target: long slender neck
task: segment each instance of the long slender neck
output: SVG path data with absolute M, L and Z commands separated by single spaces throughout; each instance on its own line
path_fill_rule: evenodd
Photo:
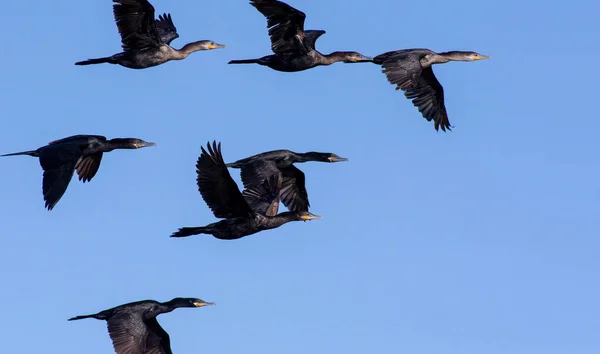
M 322 55 L 323 58 L 321 62 L 322 65 L 330 65 L 336 62 L 344 61 L 348 56 L 348 52 L 343 52 L 337 51 L 329 54 Z
M 286 223 L 293 221 L 298 221 L 298 218 L 296 213 L 287 211 L 288 212 L 283 212 L 274 216 L 269 218 L 268 223 L 268 228 L 276 228 Z
M 115 139 L 107 140 L 103 145 L 102 151 L 103 150 L 107 152 L 116 149 L 131 149 L 135 148 L 132 144 L 128 139 L 124 139 L 116 138 Z
M 467 61 L 467 59 L 463 53 L 457 52 L 444 52 L 440 53 L 434 53 L 429 55 L 424 58 L 425 60 L 424 66 L 428 66 L 434 64 L 446 63 L 450 61 Z
M 200 43 L 198 42 L 193 42 L 185 45 L 180 49 L 174 51 L 178 54 L 177 55 L 176 59 L 184 59 L 192 53 L 198 51 L 202 50 L 204 49 Z

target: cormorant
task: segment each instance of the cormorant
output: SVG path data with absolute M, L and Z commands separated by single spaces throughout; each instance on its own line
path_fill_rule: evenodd
M 292 164 L 311 161 L 326 162 L 340 162 L 349 160 L 332 153 L 315 152 L 299 153 L 287 150 L 276 150 L 255 155 L 232 163 L 226 164 L 227 167 L 236 168 L 241 168 L 241 178 L 245 189 L 255 188 L 273 175 L 277 175 L 281 180 L 281 190 L 279 196 L 286 207 L 291 211 L 308 210 L 309 204 L 307 192 L 305 186 L 305 174 Z
M 156 317 L 161 314 L 170 312 L 177 308 L 188 307 L 200 307 L 216 304 L 193 298 L 175 298 L 169 301 L 161 303 L 153 300 L 147 300 L 129 303 L 90 315 L 77 316 L 69 319 L 69 321 L 90 318 L 107 321 L 108 331 L 117 354 L 172 354 L 169 335 L 159 324 Z
M 431 65 L 445 63 L 451 61 L 473 61 L 487 59 L 491 57 L 472 52 L 455 51 L 436 53 L 428 49 L 406 49 L 404 50 L 392 51 L 381 54 L 373 58 L 373 63 L 382 65 L 384 73 L 390 83 L 396 85 L 396 90 L 400 89 L 404 91 L 405 96 L 412 101 L 427 121 L 434 120 L 434 128 L 452 131 L 444 101 L 444 91 L 442 86 L 435 76 L 432 70 Z
M 202 152 L 196 164 L 197 172 L 197 183 L 200 194 L 216 217 L 225 219 L 203 227 L 184 227 L 173 233 L 171 237 L 182 237 L 200 234 L 211 234 L 218 239 L 227 240 L 233 240 L 265 230 L 276 228 L 288 222 L 295 221 L 319 219 L 322 217 L 310 213 L 306 210 L 284 212 L 273 216 L 267 214 L 266 210 L 278 210 L 279 194 L 281 187 L 281 181 L 278 175 L 272 176 L 259 186 L 240 192 L 235 182 L 231 177 L 222 156 L 220 143 L 213 142 L 212 146 L 207 144 L 208 152 L 202 147 Z
M 43 192 L 46 208 L 51 211 L 64 194 L 73 175 L 75 170 L 83 182 L 91 181 L 98 171 L 104 151 L 109 152 L 116 149 L 135 149 L 155 145 L 155 143 L 133 138 L 118 138 L 107 140 L 105 136 L 91 135 L 76 135 L 51 142 L 47 145 L 36 150 L 0 155 L 4 156 L 27 155 L 38 158 L 43 169 Z
M 326 32 L 322 30 L 304 30 L 305 14 L 281 1 L 273 0 L 251 0 L 250 3 L 267 18 L 268 33 L 272 44 L 271 49 L 275 54 L 256 59 L 242 60 L 232 60 L 228 64 L 247 64 L 254 63 L 265 66 L 278 71 L 287 72 L 294 72 L 306 70 L 321 65 L 329 65 L 341 61 L 345 63 L 368 62 L 373 59 L 356 52 L 335 52 L 324 55 L 315 49 L 315 41 Z
M 179 50 L 169 46 L 172 40 L 179 37 L 170 14 L 164 14 L 155 20 L 154 15 L 155 11 L 153 6 L 146 0 L 113 0 L 113 12 L 122 41 L 123 52 L 107 57 L 87 60 L 75 63 L 75 65 L 86 65 L 103 63 L 118 64 L 125 67 L 135 69 L 142 69 L 159 65 L 171 60 L 183 60 L 190 54 L 197 51 L 224 48 L 225 46 L 209 40 L 205 40 L 188 43 Z

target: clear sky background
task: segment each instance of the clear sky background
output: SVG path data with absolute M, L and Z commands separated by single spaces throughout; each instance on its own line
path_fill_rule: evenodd
M 7 2 L 3 5 L 0 154 L 37 148 L 53 140 L 76 134 L 134 137 L 157 142 L 156 147 L 107 153 L 93 182 L 84 184 L 74 179 L 54 211 L 45 211 L 41 190 L 41 169 L 36 159 L 26 156 L 1 159 L 0 254 L 1 336 L 5 353 L 105 354 L 113 352 L 104 321 L 67 322 L 68 318 L 143 299 L 165 301 L 178 296 L 216 301 L 217 307 L 177 310 L 158 319 L 170 334 L 174 353 L 348 354 L 379 353 L 440 354 L 599 353 L 600 169 L 598 162 L 598 42 L 600 5 L 593 1 L 549 2 L 438 0 L 426 2 L 387 0 L 372 2 L 297 0 L 289 3 L 307 13 L 306 28 L 328 31 L 316 44 L 320 51 L 355 50 L 372 56 L 391 50 L 423 47 L 438 51 L 471 50 L 493 57 L 486 62 L 441 64 L 433 69 L 446 90 L 446 103 L 454 132 L 438 133 L 373 64 L 336 64 L 298 73 L 280 73 L 258 65 L 228 66 L 228 60 L 260 57 L 271 53 L 265 18 L 245 1 L 153 1 L 157 14 L 170 11 L 181 36 L 171 44 L 178 48 L 191 41 L 209 39 L 228 45 L 226 49 L 194 53 L 188 59 L 138 71 L 106 64 L 76 68 L 76 61 L 119 53 L 120 42 L 109 1 Z M 323 216 L 323 220 L 293 223 L 235 241 L 221 241 L 205 234 L 177 240 L 168 236 L 180 226 L 201 226 L 216 221 L 197 191 L 195 165 L 201 146 L 214 139 L 221 141 L 225 160 L 231 161 L 273 149 L 332 152 L 351 160 L 343 164 L 307 163 L 298 165 L 306 174 L 312 212 Z M 239 184 L 239 170 L 229 170 Z

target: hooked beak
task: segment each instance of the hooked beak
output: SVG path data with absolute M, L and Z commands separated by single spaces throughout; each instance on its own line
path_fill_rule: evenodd
M 348 159 L 347 158 L 337 157 L 330 157 L 328 158 L 329 162 L 341 162 L 348 161 Z
M 303 221 L 314 220 L 322 219 L 322 216 L 320 216 L 310 213 L 309 213 L 305 215 L 300 216 Z
M 194 302 L 194 305 L 197 307 L 209 306 L 213 306 L 217 304 L 214 302 Z
M 226 45 L 215 43 L 210 45 L 207 47 L 210 49 L 212 49 L 225 48 L 226 46 Z
M 157 144 L 153 142 L 143 142 L 138 144 L 137 143 L 136 148 L 140 148 L 154 146 Z
M 351 63 L 366 62 L 372 62 L 373 60 L 373 58 L 364 56 L 354 56 L 343 62 L 347 63 Z
M 480 60 L 491 59 L 491 56 L 481 55 L 475 55 L 473 58 L 473 60 Z

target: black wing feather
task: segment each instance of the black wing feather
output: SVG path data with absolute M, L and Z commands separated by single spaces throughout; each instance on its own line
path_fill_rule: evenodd
M 290 211 L 307 211 L 310 205 L 306 188 L 305 187 L 305 174 L 299 169 L 293 165 L 282 170 L 283 178 L 280 196 L 283 203 Z
M 75 168 L 79 176 L 79 180 L 84 182 L 83 183 L 91 181 L 96 174 L 99 168 L 102 158 L 103 154 L 104 153 L 100 152 L 95 154 L 86 156 L 81 158 L 76 165 Z
M 212 147 L 209 142 L 207 145 L 208 152 L 202 147 L 202 152 L 196 164 L 197 172 L 197 181 L 198 189 L 203 198 L 216 217 L 221 218 L 246 217 L 255 213 L 247 203 L 238 188 L 235 182 L 231 177 L 222 157 L 221 148 L 221 144 L 214 141 Z
M 164 13 L 166 14 L 160 15 L 159 14 L 159 18 L 155 20 L 155 25 L 157 32 L 163 43 L 169 44 L 175 39 L 179 37 L 177 30 L 172 20 L 171 14 Z
M 124 51 L 146 49 L 152 47 L 158 47 L 162 43 L 157 31 L 154 17 L 155 11 L 153 6 L 146 0 L 113 0 L 113 12 L 122 41 L 122 47 Z
M 144 354 L 173 354 L 170 345 L 170 338 L 168 334 L 160 325 L 155 317 L 145 321 L 147 327 L 148 333 L 146 341 L 146 350 Z
M 111 318 L 107 320 L 107 324 L 109 335 L 113 343 L 114 350 L 118 354 L 146 354 L 145 342 L 147 335 L 147 328 L 142 319 L 140 314 L 132 313 L 128 311 L 123 312 L 116 312 Z
M 281 180 L 278 173 L 273 175 L 262 183 L 254 187 L 244 190 L 242 193 L 248 203 L 256 213 L 259 213 L 268 216 L 273 216 L 277 215 L 279 206 L 279 195 L 281 188 Z
M 435 76 L 431 67 L 423 68 L 419 61 L 421 57 L 408 53 L 400 53 L 386 57 L 382 64 L 383 72 L 390 83 L 396 85 L 396 90 L 400 89 L 404 91 L 405 96 L 412 101 L 413 105 L 416 106 L 426 120 L 430 121 L 434 120 L 434 128 L 437 130 L 441 127 L 443 131 L 452 130 L 448 117 L 444 102 L 444 95 L 443 88 Z
M 277 54 L 290 53 L 306 53 L 307 49 L 304 44 L 304 24 L 306 16 L 303 12 L 296 9 L 280 1 L 274 0 L 251 0 L 251 5 L 253 6 L 267 18 L 267 26 L 269 29 L 268 33 L 270 37 L 272 45 L 272 51 Z

